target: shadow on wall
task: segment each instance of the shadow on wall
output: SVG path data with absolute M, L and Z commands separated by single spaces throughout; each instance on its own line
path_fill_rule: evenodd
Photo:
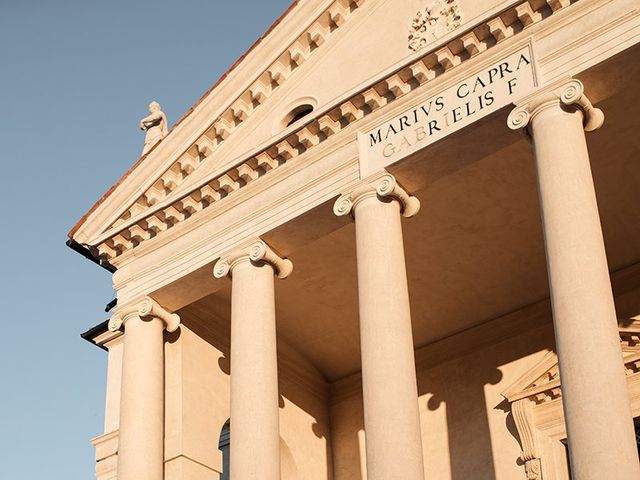
M 496 479 L 490 429 L 484 390 L 485 385 L 497 385 L 502 379 L 502 374 L 497 368 L 483 371 L 481 376 L 473 372 L 461 372 L 466 381 L 464 385 L 458 385 L 457 391 L 448 388 L 447 383 L 429 398 L 427 404 L 428 410 L 436 411 L 444 403 L 446 407 L 446 415 L 450 462 L 451 480 L 464 480 L 472 478 L 476 480 L 492 480 Z M 420 389 L 420 397 L 426 392 Z
M 513 472 L 516 465 L 522 469 L 522 478 L 526 478 L 522 462 L 519 456 L 521 443 L 509 406 L 498 393 L 508 386 L 512 379 L 504 377 L 505 367 L 520 359 L 553 347 L 553 330 L 551 323 L 542 324 L 517 336 L 428 369 L 422 369 L 418 374 L 418 388 L 420 397 L 431 394 L 426 406 L 432 412 L 444 406 L 446 413 L 446 434 L 448 439 L 450 480 L 494 480 L 498 478 L 495 465 L 505 465 L 505 471 L 499 473 L 503 477 L 506 472 Z M 431 440 L 442 444 L 445 433 L 423 431 L 424 442 Z M 508 369 L 514 381 L 526 368 L 525 363 L 520 367 Z M 504 422 L 496 423 L 498 410 L 504 412 Z M 514 452 L 513 456 L 497 449 L 502 445 Z M 517 444 L 505 445 L 510 439 L 516 440 Z M 486 387 L 500 385 L 497 389 Z M 506 457 L 512 463 L 506 464 Z M 427 458 L 426 463 L 434 464 Z M 491 392 L 491 397 L 487 397 L 487 392 Z
M 331 458 L 330 433 L 327 406 L 320 399 L 318 392 L 307 386 L 305 377 L 300 382 L 293 381 L 297 378 L 288 363 L 278 361 L 279 393 L 278 403 L 281 410 L 289 410 L 289 414 L 281 416 L 281 437 L 280 441 L 281 453 L 281 474 L 283 479 L 309 478 L 309 480 L 324 478 L 321 472 L 326 471 L 329 476 L 333 469 Z M 208 366 L 216 376 L 224 375 L 228 380 L 231 373 L 232 360 L 229 350 L 230 327 L 229 320 L 198 310 L 197 304 L 185 308 L 180 312 L 185 326 L 204 343 L 208 344 L 215 348 L 216 363 Z M 219 389 L 215 395 L 219 404 L 217 410 L 208 412 L 217 436 L 229 416 L 228 391 L 221 394 Z M 291 431 L 300 432 L 300 443 L 293 438 Z M 313 385 L 316 389 L 325 379 L 317 379 Z M 319 442 L 312 442 L 314 438 L 323 440 L 321 448 Z M 314 450 L 309 452 L 308 445 L 313 445 Z M 220 415 L 226 415 L 223 420 Z M 223 406 L 224 412 L 219 410 Z
M 551 323 L 540 317 L 550 317 L 550 311 L 546 311 L 538 318 L 540 324 L 515 337 L 481 348 L 471 343 L 465 355 L 450 357 L 450 342 L 418 353 L 418 391 L 420 402 L 426 477 L 444 480 L 495 480 L 499 478 L 527 478 L 520 458 L 521 444 L 509 406 L 505 404 L 500 393 L 529 367 L 530 360 L 518 361 L 553 347 L 553 331 Z M 338 398 L 331 411 L 331 437 L 334 441 L 334 480 L 366 480 L 366 467 L 361 385 L 356 377 L 348 386 L 353 395 Z M 394 437 L 390 431 L 390 441 Z
M 425 407 L 425 396 L 429 397 L 423 415 L 445 408 L 446 418 L 442 419 L 442 429 L 424 429 L 423 434 L 425 451 L 433 451 L 433 445 L 437 445 L 441 452 L 448 451 L 448 467 L 446 457 L 426 458 L 429 473 L 445 480 L 495 480 L 498 475 L 505 476 L 493 465 L 502 465 L 507 457 L 492 444 L 491 425 L 502 443 L 506 437 L 520 444 L 511 415 L 496 417 L 496 409 L 506 411 L 502 399 L 497 392 L 508 379 L 503 377 L 503 366 L 553 345 L 552 325 L 541 320 L 540 325 L 506 341 L 481 348 L 473 341 L 465 355 L 453 358 L 445 345 L 430 347 L 429 359 L 421 357 L 418 379 L 418 392 L 421 398 L 421 408 Z M 345 386 L 345 395 L 333 399 L 331 415 L 326 410 L 327 405 L 294 382 L 287 381 L 280 384 L 280 408 L 290 402 L 306 413 L 303 423 L 290 424 L 288 428 L 309 428 L 305 439 L 322 438 L 327 452 L 306 450 L 306 443 L 300 444 L 281 442 L 282 478 L 289 479 L 306 477 L 310 467 L 302 452 L 321 458 L 322 464 L 313 461 L 312 478 L 321 478 L 320 471 L 326 470 L 330 479 L 333 470 L 335 480 L 353 480 L 366 478 L 365 468 L 361 387 L 356 377 Z M 225 375 L 229 375 L 228 345 L 217 344 L 220 352 L 215 366 Z M 190 328 L 203 339 L 215 345 L 219 336 L 212 336 L 206 327 L 191 323 Z M 514 450 L 510 471 L 518 465 L 518 448 L 511 444 L 509 448 Z M 507 422 L 499 425 L 495 421 L 502 418 Z M 540 316 L 550 316 L 550 311 Z M 484 392 L 490 392 L 490 399 Z
M 513 415 L 510 402 L 505 399 L 493 408 L 503 412 L 508 415 L 505 418 L 505 427 L 514 438 L 518 440 L 519 445 L 523 446 L 522 444 Z M 525 463 L 519 455 L 515 463 L 520 467 L 525 468 Z

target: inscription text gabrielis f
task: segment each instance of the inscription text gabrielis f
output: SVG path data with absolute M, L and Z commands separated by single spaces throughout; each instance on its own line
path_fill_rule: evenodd
M 516 101 L 530 93 L 536 87 L 536 78 L 531 48 L 527 45 L 503 57 L 499 61 L 479 67 L 469 76 L 453 83 L 439 91 L 431 91 L 429 95 L 417 97 L 414 105 L 402 113 L 395 115 L 372 130 L 358 133 L 361 176 L 365 176 L 394 163 L 507 105 Z
M 426 7 L 417 12 L 412 22 L 408 38 L 408 45 L 410 50 L 417 51 L 460 26 L 462 18 L 462 12 L 456 0 L 431 0 Z

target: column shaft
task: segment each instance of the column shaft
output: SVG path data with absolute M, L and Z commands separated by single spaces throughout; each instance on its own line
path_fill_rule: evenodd
M 583 113 L 577 109 L 564 107 L 557 101 L 539 108 L 530 120 L 535 152 L 557 347 L 561 374 L 564 412 L 570 450 L 573 478 L 577 480 L 598 480 L 609 478 L 628 480 L 640 478 L 640 468 L 636 446 L 609 274 L 583 126 Z
M 279 425 L 279 409 L 274 288 L 274 268 L 268 264 L 254 264 L 247 259 L 233 266 L 232 280 L 231 357 L 231 428 L 230 471 L 232 480 L 280 480 Z
M 118 464 L 118 480 L 163 480 L 164 448 L 164 360 L 163 323 L 159 318 L 148 317 L 143 320 L 137 315 L 133 315 L 125 320 L 125 328 L 122 377 Z
M 357 202 L 354 207 L 356 230 L 363 394 L 368 480 L 422 480 L 424 475 L 414 351 L 399 201 L 387 199 L 382 201 L 374 194 Z

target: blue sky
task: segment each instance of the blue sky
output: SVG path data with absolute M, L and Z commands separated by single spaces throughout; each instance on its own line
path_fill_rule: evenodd
M 113 298 L 110 274 L 64 246 L 67 231 L 138 158 L 144 134 L 137 127 L 151 100 L 158 99 L 173 125 L 290 4 L 292 0 L 183 1 L 0 0 L 0 157 L 4 181 L 0 191 L 2 227 L 0 236 L 2 339 L 0 350 L 0 444 L 3 478 L 14 480 L 69 480 L 93 478 L 94 454 L 89 439 L 102 433 L 106 354 L 78 337 L 80 333 L 106 319 L 103 306 Z

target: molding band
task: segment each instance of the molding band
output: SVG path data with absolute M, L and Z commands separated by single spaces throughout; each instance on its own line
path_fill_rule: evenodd
M 137 316 L 141 318 L 146 318 L 150 317 L 160 319 L 165 325 L 166 330 L 170 333 L 175 332 L 180 325 L 181 321 L 179 315 L 170 312 L 165 309 L 149 296 L 145 296 L 139 300 L 126 305 L 118 309 L 116 313 L 111 318 L 108 325 L 110 331 L 115 332 L 119 330 L 126 322 L 130 317 Z
M 394 176 L 385 171 L 369 177 L 354 187 L 351 192 L 343 194 L 336 200 L 333 210 L 335 215 L 342 216 L 352 213 L 353 208 L 363 199 L 375 196 L 379 198 L 391 198 L 398 201 L 401 206 L 401 213 L 406 219 L 414 216 L 420 211 L 420 201 L 415 197 L 411 195 L 403 188 L 398 183 Z
M 590 132 L 598 129 L 604 124 L 604 113 L 598 108 L 594 107 L 585 94 L 583 83 L 576 79 L 563 79 L 560 81 L 546 86 L 529 96 L 524 98 L 508 116 L 507 123 L 510 129 L 517 130 L 528 127 L 532 118 L 541 111 L 549 107 L 563 105 L 576 108 L 582 111 L 584 116 L 583 124 L 585 131 Z
M 223 278 L 228 275 L 232 275 L 233 269 L 237 264 L 243 261 L 250 261 L 256 263 L 264 263 L 272 266 L 278 278 L 281 279 L 287 278 L 291 273 L 293 269 L 293 265 L 290 260 L 279 256 L 273 249 L 262 240 L 257 238 L 237 248 L 222 256 L 215 265 L 213 271 L 214 278 Z

